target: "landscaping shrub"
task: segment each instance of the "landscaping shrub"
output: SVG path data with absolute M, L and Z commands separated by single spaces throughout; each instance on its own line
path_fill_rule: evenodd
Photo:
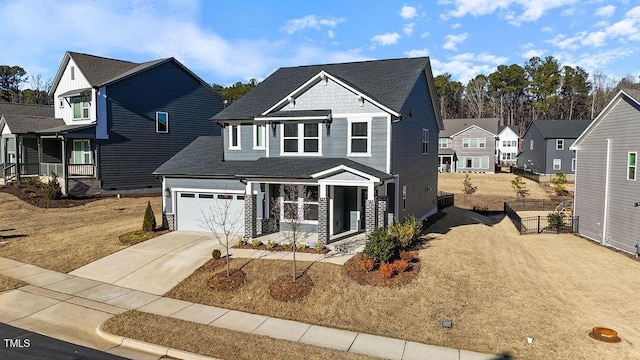
M 263 244 L 261 243 L 263 242 L 259 241 L 261 240 L 253 239 L 251 243 L 253 246 L 257 247 Z
M 521 176 L 516 176 L 511 182 L 513 188 L 516 194 L 517 198 L 524 198 L 529 194 L 529 190 L 526 188 L 526 184 Z
M 547 218 L 549 226 L 550 227 L 559 231 L 563 227 L 564 223 L 562 215 L 558 213 L 554 212 L 548 214 Z
M 560 196 L 564 196 L 568 195 L 568 191 L 566 190 L 565 185 L 567 183 L 567 179 L 565 174 L 561 172 L 559 172 L 552 178 L 551 182 L 554 186 L 553 187 L 556 194 L 556 195 Z
M 414 215 L 410 215 L 405 218 L 404 222 L 400 223 L 394 220 L 393 224 L 389 225 L 388 230 L 389 234 L 394 240 L 401 249 L 406 249 L 410 247 L 413 243 L 416 238 L 420 233 L 422 229 L 422 223 L 417 221 Z
M 369 236 L 368 241 L 364 248 L 363 253 L 370 258 L 379 263 L 385 262 L 389 262 L 396 257 L 398 252 L 395 243 L 385 228 L 377 227 Z
M 217 260 L 221 258 L 221 251 L 218 249 L 214 249 L 212 252 L 212 258 L 215 260 Z
M 268 240 L 266 244 L 265 245 L 267 249 L 271 249 L 275 248 L 276 244 L 275 241 L 271 240 Z
M 156 226 L 156 222 L 154 213 L 151 206 L 150 201 L 149 201 L 145 211 L 142 228 L 142 231 L 145 231 L 150 232 L 155 230 Z
M 52 200 L 59 200 L 62 196 L 62 190 L 58 180 L 58 175 L 53 171 L 49 180 L 47 184 L 40 185 L 43 189 L 46 198 Z M 38 181 L 36 182 L 42 184 L 42 183 Z
M 398 274 L 399 274 L 405 271 L 408 267 L 409 263 L 405 260 L 399 259 L 401 260 L 395 260 L 393 263 L 393 267 Z
M 466 195 L 470 195 L 474 194 L 477 190 L 477 186 L 473 186 L 473 185 L 470 178 L 468 174 L 467 175 L 466 173 L 465 178 L 463 181 L 463 191 Z
M 247 240 L 243 237 L 239 236 L 241 237 L 238 237 L 238 245 L 243 246 L 243 245 L 247 245 L 248 244 Z
M 327 247 L 323 244 L 318 242 L 317 244 L 316 242 L 315 249 L 317 251 L 321 251 L 325 249 Z
M 292 243 L 287 241 L 288 242 L 283 242 L 282 241 L 281 246 L 286 249 L 289 249 L 293 248 L 293 244 Z
M 382 262 L 379 267 L 379 271 L 384 278 L 392 278 L 395 272 L 395 270 L 393 265 L 386 262 Z
M 374 265 L 374 260 L 370 258 L 365 255 L 363 255 L 361 259 L 361 266 L 364 271 L 368 272 L 372 270 L 373 270 L 375 263 Z
M 303 243 L 299 243 L 296 245 L 296 249 L 300 251 L 301 251 L 305 250 L 307 246 L 305 246 L 307 245 Z

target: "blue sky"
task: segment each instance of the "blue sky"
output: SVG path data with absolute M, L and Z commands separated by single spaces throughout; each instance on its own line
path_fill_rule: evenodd
M 227 85 L 252 78 L 263 79 L 279 67 L 338 62 L 420 56 L 430 56 L 434 75 L 446 72 L 464 83 L 479 73 L 489 74 L 500 64 L 522 64 L 532 56 L 554 56 L 564 65 L 581 66 L 591 73 L 597 69 L 615 78 L 629 75 L 640 76 L 640 0 L 484 0 L 366 1 L 332 0 L 298 1 L 190 0 L 117 0 L 101 1 L 79 0 L 0 0 L 0 29 L 4 37 L 0 47 L 0 64 L 22 66 L 30 74 L 42 74 L 45 78 L 54 77 L 64 53 L 68 50 L 138 62 L 167 57 L 175 57 L 207 82 Z

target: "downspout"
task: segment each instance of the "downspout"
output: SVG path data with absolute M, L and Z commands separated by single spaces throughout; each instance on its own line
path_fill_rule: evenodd
M 606 244 L 607 234 L 608 236 L 607 230 L 609 202 L 610 173 L 611 140 L 607 138 L 607 147 L 605 175 L 605 183 L 604 200 L 603 223 L 601 244 L 604 245 Z

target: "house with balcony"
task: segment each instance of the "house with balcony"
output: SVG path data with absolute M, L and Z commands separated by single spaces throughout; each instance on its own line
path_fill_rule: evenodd
M 237 101 L 212 118 L 222 127 L 222 137 L 200 137 L 157 169 L 154 173 L 163 178 L 163 218 L 169 229 L 203 231 L 203 208 L 222 207 L 240 215 L 244 226 L 241 231 L 246 239 L 274 232 L 287 231 L 284 211 L 272 204 L 294 203 L 302 210 L 293 214 L 320 243 L 328 243 L 345 234 L 371 232 L 377 226 L 385 226 L 391 217 L 402 218 L 411 214 L 422 220 L 437 211 L 438 155 L 436 141 L 443 126 L 439 113 L 429 58 L 423 57 L 281 68 Z M 298 185 L 303 189 L 298 196 L 284 197 L 286 185 Z
M 220 134 L 220 127 L 209 119 L 223 108 L 223 97 L 210 86 L 174 58 L 160 59 L 142 63 L 138 63 L 67 51 L 54 79 L 50 93 L 54 98 L 53 114 L 36 114 L 5 117 L 0 124 L 4 151 L 5 179 L 10 180 L 26 176 L 48 176 L 54 171 L 62 181 L 66 193 L 76 195 L 159 189 L 162 183 L 151 172 L 199 136 Z
M 440 133 L 438 145 L 439 169 L 442 172 L 472 172 L 495 173 L 496 141 L 500 119 L 496 118 L 468 118 L 466 119 L 443 119 L 445 129 Z

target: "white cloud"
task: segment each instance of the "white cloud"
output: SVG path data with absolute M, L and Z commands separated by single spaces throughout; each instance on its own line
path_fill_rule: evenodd
M 636 53 L 634 49 L 626 48 L 614 48 L 596 52 L 591 51 L 578 54 L 574 52 L 569 53 L 563 52 L 552 55 L 562 63 L 569 66 L 579 66 L 583 68 L 589 73 L 602 68 L 612 63 L 631 56 Z
M 541 31 L 547 33 L 553 32 L 553 28 L 549 26 L 544 26 L 546 27 L 541 28 Z
M 615 13 L 616 7 L 613 5 L 606 5 L 608 6 L 601 7 L 597 9 L 596 10 L 594 14 L 595 16 L 604 17 L 611 17 Z
M 417 16 L 417 10 L 415 7 L 404 5 L 398 13 L 403 19 L 409 20 Z
M 335 36 L 334 32 L 332 30 L 328 30 L 327 32 L 327 36 L 330 38 L 334 38 Z
M 402 30 L 405 35 L 410 36 L 412 35 L 414 29 L 415 23 L 409 23 L 404 25 L 403 30 Z
M 430 33 L 428 32 L 424 32 L 420 34 L 420 38 L 426 38 L 430 36 Z
M 531 49 L 522 53 L 522 57 L 526 59 L 529 59 L 533 57 L 541 57 L 544 55 L 545 51 L 540 49 Z
M 441 18 L 445 20 L 452 18 L 458 18 L 470 15 L 477 17 L 496 13 L 513 25 L 519 25 L 524 22 L 531 22 L 537 20 L 547 11 L 576 4 L 579 0 L 538 0 L 534 1 L 526 0 L 495 0 L 491 1 L 481 0 L 440 0 L 439 4 L 453 4 L 454 8 L 442 14 Z M 518 13 L 514 8 L 520 8 Z
M 457 50 L 457 45 L 460 44 L 465 41 L 468 37 L 468 33 L 461 33 L 463 34 L 455 35 L 446 35 L 445 38 L 445 42 L 442 47 L 443 49 L 452 50 Z
M 575 7 L 571 7 L 566 9 L 561 12 L 561 15 L 566 17 L 570 16 L 574 16 L 576 12 L 576 8 Z
M 581 46 L 579 44 L 581 39 L 577 36 L 573 37 L 568 37 L 563 34 L 558 34 L 553 38 L 547 41 L 549 43 L 561 49 L 577 49 Z
M 454 23 L 456 24 L 452 24 L 451 27 L 453 29 L 457 29 L 461 27 L 461 24 L 459 23 Z
M 496 69 L 498 65 L 506 64 L 508 58 L 486 53 L 475 54 L 473 53 L 458 54 L 448 57 L 443 60 L 431 59 L 434 75 L 445 73 L 451 74 L 453 79 L 461 82 L 465 85 L 470 80 L 480 74 L 488 75 Z
M 401 36 L 397 33 L 393 32 L 395 33 L 391 33 L 376 35 L 371 38 L 371 41 L 378 44 L 378 45 L 385 46 L 389 45 L 396 44 Z
M 315 15 L 308 15 L 301 18 L 289 20 L 282 28 L 282 30 L 289 34 L 309 28 L 317 30 L 322 26 L 331 28 L 335 28 L 339 24 L 344 22 L 346 20 L 343 18 L 336 18 L 332 17 L 324 18 L 320 18 Z
M 429 56 L 429 52 L 427 48 L 423 48 L 425 49 L 415 49 L 403 52 L 408 57 L 422 57 Z

